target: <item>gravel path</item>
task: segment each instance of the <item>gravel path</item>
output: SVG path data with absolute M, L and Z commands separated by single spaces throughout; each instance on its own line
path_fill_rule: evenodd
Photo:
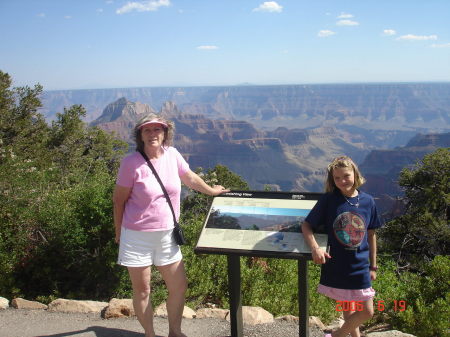
M 81 314 L 50 312 L 43 310 L 10 309 L 0 310 L 0 337 L 64 337 L 68 336 L 85 337 L 143 337 L 143 331 L 136 318 L 103 319 L 97 314 Z M 231 335 L 229 321 L 208 318 L 200 319 L 183 319 L 183 332 L 189 337 L 227 337 Z M 283 321 L 276 321 L 275 323 L 252 326 L 244 326 L 244 337 L 299 337 L 299 328 L 297 324 Z M 155 317 L 155 330 L 159 337 L 167 336 L 168 328 L 167 319 Z M 310 330 L 309 337 L 323 337 L 323 333 L 319 330 Z

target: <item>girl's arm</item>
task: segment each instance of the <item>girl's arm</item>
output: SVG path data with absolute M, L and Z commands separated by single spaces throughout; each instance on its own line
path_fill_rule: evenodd
M 308 222 L 304 221 L 302 224 L 302 232 L 305 240 L 311 250 L 313 262 L 317 264 L 323 264 L 326 262 L 326 258 L 331 258 L 331 256 L 325 251 L 320 248 L 316 241 L 312 231 L 311 226 Z
M 377 251 L 376 234 L 374 229 L 369 229 L 368 231 L 368 235 L 369 255 L 370 267 L 377 267 Z M 370 272 L 371 279 L 374 280 L 376 279 L 376 270 L 371 269 Z
M 213 196 L 218 195 L 222 193 L 229 192 L 229 190 L 220 185 L 215 185 L 212 187 L 205 183 L 203 179 L 191 170 L 190 170 L 180 177 L 180 178 L 183 183 L 190 188 L 202 193 L 207 194 Z
M 126 202 L 130 196 L 132 188 L 124 187 L 125 186 L 116 185 L 113 194 L 113 206 L 114 204 L 113 210 L 115 230 L 115 242 L 119 244 L 120 238 L 121 228 L 123 215 L 125 207 Z

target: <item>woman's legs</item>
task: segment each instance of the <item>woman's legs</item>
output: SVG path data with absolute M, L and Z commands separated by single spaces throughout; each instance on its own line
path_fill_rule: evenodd
M 171 264 L 157 267 L 166 284 L 168 291 L 167 307 L 169 326 L 169 337 L 187 337 L 181 331 L 182 314 L 184 309 L 185 297 L 185 293 L 187 289 L 187 282 L 183 260 L 182 262 L 181 260 Z
M 151 272 L 151 267 L 128 267 L 128 271 L 131 279 L 133 290 L 133 306 L 138 320 L 144 329 L 145 331 L 145 337 L 156 337 L 153 326 L 153 311 L 150 299 L 150 294 L 151 290 L 150 286 Z
M 359 328 L 360 325 L 368 320 L 373 316 L 374 312 L 373 303 L 373 299 L 371 299 L 366 301 L 362 302 L 364 308 L 360 311 L 350 311 L 344 312 L 344 323 L 341 328 L 337 330 L 332 333 L 332 337 L 346 337 L 348 333 L 353 337 L 360 337 L 360 333 Z

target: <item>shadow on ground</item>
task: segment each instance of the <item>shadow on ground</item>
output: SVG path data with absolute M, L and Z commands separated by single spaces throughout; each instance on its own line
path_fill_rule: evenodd
M 85 333 L 93 332 L 96 337 L 143 337 L 145 334 L 121 329 L 103 327 L 99 326 L 93 326 L 86 329 L 66 332 L 48 335 L 40 335 L 35 337 L 62 337 L 75 336 L 80 334 Z M 158 335 L 155 337 L 166 337 L 164 336 Z M 230 336 L 217 336 L 220 337 L 232 337 Z
M 99 326 L 93 326 L 86 329 L 66 332 L 49 335 L 41 335 L 35 337 L 58 337 L 75 336 L 79 334 L 93 332 L 96 337 L 143 337 L 145 334 L 121 329 L 103 327 Z M 165 337 L 159 335 L 156 337 Z

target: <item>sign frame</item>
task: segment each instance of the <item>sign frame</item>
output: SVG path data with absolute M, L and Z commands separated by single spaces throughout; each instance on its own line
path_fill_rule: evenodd
M 219 229 L 211 228 L 212 217 L 215 210 L 215 207 L 219 209 L 241 208 L 239 200 L 242 200 L 243 208 L 250 208 L 254 205 L 253 209 L 259 208 L 257 212 L 261 212 L 261 207 L 256 206 L 266 204 L 269 213 L 278 212 L 284 208 L 291 213 L 293 208 L 302 207 L 299 213 L 305 213 L 303 217 L 304 218 L 323 193 L 311 192 L 246 191 L 231 191 L 214 197 L 210 207 L 197 243 L 194 249 L 194 253 L 203 254 L 235 255 L 290 259 L 311 258 L 311 251 L 304 241 L 301 231 L 301 220 L 298 220 L 299 224 L 297 232 L 270 231 L 245 229 L 240 230 L 224 228 Z M 246 235 L 247 241 L 250 236 L 259 236 L 260 239 L 257 238 L 245 248 L 241 248 L 231 247 L 233 242 L 226 242 L 226 240 L 211 240 L 211 236 L 220 236 L 222 231 L 224 235 L 231 234 L 241 238 Z M 323 230 L 314 234 L 320 247 L 327 250 L 327 235 Z M 288 242 L 286 250 L 281 250 L 276 242 L 279 236 L 284 237 L 290 237 L 284 242 Z M 298 244 L 301 247 L 299 251 L 295 251 Z M 289 203 L 288 206 L 281 205 Z M 264 246 L 264 250 L 259 248 Z M 273 249 L 269 246 L 269 242 Z

